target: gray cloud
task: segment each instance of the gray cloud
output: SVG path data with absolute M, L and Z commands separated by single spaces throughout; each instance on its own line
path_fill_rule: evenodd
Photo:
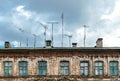
M 96 41 L 92 41 L 97 39 L 97 37 L 104 37 L 103 34 L 106 34 L 112 31 L 112 29 L 109 29 L 110 24 L 111 25 L 113 26 L 109 20 L 106 19 L 104 20 L 100 18 L 102 17 L 100 16 L 109 14 L 113 12 L 115 5 L 115 0 L 71 0 L 72 1 L 68 0 L 13 0 L 11 1 L 7 0 L 3 0 L 2 4 L 1 2 L 0 5 L 0 11 L 1 9 L 0 16 L 0 20 L 1 26 L 0 24 L 0 29 L 4 29 L 4 31 L 0 30 L 1 37 L 0 39 L 4 41 L 6 40 L 13 41 L 17 41 L 19 42 L 21 40 L 24 46 L 26 43 L 25 38 L 28 37 L 30 41 L 30 43 L 33 43 L 33 35 L 31 34 L 36 34 L 41 36 L 39 37 L 38 38 L 38 43 L 41 39 L 41 41 L 38 45 L 38 46 L 43 45 L 44 35 L 43 36 L 44 30 L 45 29 L 41 27 L 39 23 L 36 22 L 37 19 L 46 23 L 49 21 L 57 21 L 60 23 L 57 25 L 55 25 L 54 30 L 54 35 L 55 46 L 60 46 L 61 41 L 61 14 L 63 11 L 64 15 L 64 32 L 68 34 L 72 34 L 73 36 L 72 42 L 76 41 L 79 42 L 79 46 L 82 46 L 83 36 L 83 27 L 81 27 L 85 24 L 89 25 L 89 27 L 87 30 L 88 35 L 90 33 L 87 38 L 88 42 L 88 46 L 92 46 L 95 42 Z M 47 39 L 51 39 L 49 33 L 51 33 L 51 27 L 49 24 L 49 27 L 47 31 L 48 32 Z M 20 12 L 15 9 L 19 6 L 24 6 L 23 10 L 24 11 Z M 24 35 L 17 29 L 20 28 L 24 29 L 26 33 Z M 69 44 L 65 41 L 68 41 L 68 38 L 64 37 L 65 42 L 65 46 Z M 79 32 L 79 34 L 77 34 L 77 30 L 81 30 Z M 3 5 L 3 3 L 6 4 L 8 5 Z M 29 45 L 32 46 L 33 44 Z M 26 15 L 31 15 L 29 16 Z M 78 38 L 75 37 L 77 36 Z

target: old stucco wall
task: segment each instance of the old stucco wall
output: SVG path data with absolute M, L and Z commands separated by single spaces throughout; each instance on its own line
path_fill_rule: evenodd
M 110 81 L 110 79 L 114 79 L 118 79 L 118 77 L 113 78 L 109 77 L 109 62 L 112 61 L 118 61 L 119 63 L 119 72 L 120 70 L 120 58 L 117 52 L 85 52 L 67 51 L 63 52 L 49 51 L 40 52 L 42 51 L 39 51 L 35 52 L 29 52 L 25 53 L 23 52 L 17 53 L 19 52 L 13 53 L 2 53 L 0 56 L 0 81 L 45 81 L 64 81 L 76 81 L 74 80 L 83 81 L 87 81 L 88 78 L 90 80 L 88 81 L 93 81 L 95 79 L 94 74 L 94 62 L 97 61 L 103 61 L 104 63 L 104 76 L 99 78 L 98 76 L 97 80 L 100 79 L 101 79 L 100 81 L 104 79 L 106 80 L 104 81 Z M 19 77 L 19 69 L 18 65 L 19 61 L 27 61 L 28 63 L 28 76 L 26 77 L 23 78 Z M 39 76 L 40 77 L 36 77 L 34 76 L 38 76 L 38 65 L 38 61 L 44 61 L 42 60 L 47 61 L 47 76 L 50 76 L 48 77 L 43 77 Z M 69 61 L 70 64 L 69 69 L 70 72 L 68 77 L 61 77 L 60 74 L 60 61 Z M 13 72 L 12 72 L 14 77 L 13 78 L 9 77 L 5 77 L 4 74 L 4 67 L 3 62 L 5 61 L 12 61 L 13 65 Z M 80 76 L 80 62 L 82 61 L 88 61 L 90 66 L 89 67 L 89 76 L 85 77 Z M 31 77 L 27 77 L 30 76 L 33 76 Z M 75 77 L 70 77 L 73 76 Z M 114 80 L 116 81 L 118 80 Z M 57 76 L 59 77 L 56 77 Z M 55 80 L 52 80 L 53 79 Z

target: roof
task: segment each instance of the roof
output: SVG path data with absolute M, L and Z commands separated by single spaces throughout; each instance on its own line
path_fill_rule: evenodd
M 43 47 L 34 47 L 36 48 L 32 47 L 16 47 L 12 48 L 0 48 L 0 50 L 48 50 L 46 49 L 51 50 L 49 49 L 54 50 L 69 50 L 67 49 L 72 50 L 120 50 L 120 47 L 101 47 L 103 48 L 97 47 L 48 47 L 50 48 L 46 47 L 47 48 Z
M 112 53 L 118 52 L 116 53 L 119 54 L 120 52 L 120 47 L 104 47 L 100 48 L 92 47 L 59 47 L 49 48 L 35 47 L 37 48 L 29 47 L 18 47 L 20 48 L 17 47 L 15 48 L 1 48 L 0 51 L 1 55 L 2 53 L 11 54 L 15 54 L 16 53 L 21 54 L 28 53 L 28 54 L 32 52 L 49 53 L 47 52 L 51 53 L 54 52 L 58 53 L 61 52 L 59 53 L 64 52 L 69 53 L 69 52 L 73 53 L 74 52 L 78 53 L 76 52 L 81 52 L 84 53 L 82 52 L 94 53 L 92 52 L 96 53 L 94 52 L 99 53 L 109 53 L 107 54 Z

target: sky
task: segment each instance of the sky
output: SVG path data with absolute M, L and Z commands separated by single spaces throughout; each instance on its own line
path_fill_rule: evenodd
M 86 35 L 85 46 L 88 47 L 94 47 L 96 44 L 96 40 L 99 38 L 103 38 L 103 46 L 106 47 L 119 47 L 120 45 L 120 0 L 1 0 L 0 7 L 0 48 L 4 48 L 4 44 L 5 40 L 10 42 L 12 47 L 26 47 L 27 45 L 27 38 L 28 40 L 28 47 L 33 47 L 35 43 L 35 47 L 42 47 L 45 45 L 44 40 L 45 39 L 44 32 L 45 32 L 44 27 L 39 23 L 41 23 L 46 26 L 47 26 L 46 33 L 46 39 L 51 41 L 52 37 L 52 26 L 49 22 L 58 22 L 58 24 L 54 24 L 53 27 L 53 46 L 56 47 L 61 47 L 62 37 L 62 20 L 61 16 L 63 12 L 63 30 L 64 34 L 63 39 L 63 46 L 68 48 L 69 44 L 69 38 L 65 35 L 70 35 L 72 36 L 71 41 L 71 43 L 75 43 L 75 41 L 78 45 L 78 47 L 83 47 L 84 45 L 84 27 L 82 26 L 86 25 L 87 26 L 86 31 Z M 36 42 L 35 40 L 36 37 Z

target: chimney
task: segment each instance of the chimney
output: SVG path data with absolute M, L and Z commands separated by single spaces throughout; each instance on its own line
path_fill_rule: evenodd
M 103 40 L 102 42 L 103 38 L 98 38 L 96 42 L 96 47 L 99 47 L 97 48 L 101 47 L 100 48 L 103 47 Z
M 11 46 L 9 42 L 10 41 L 5 41 L 5 46 L 4 44 L 5 48 L 10 48 Z
M 51 40 L 46 40 L 46 47 L 52 47 L 51 44 Z
M 77 47 L 77 43 L 72 43 L 72 47 Z

